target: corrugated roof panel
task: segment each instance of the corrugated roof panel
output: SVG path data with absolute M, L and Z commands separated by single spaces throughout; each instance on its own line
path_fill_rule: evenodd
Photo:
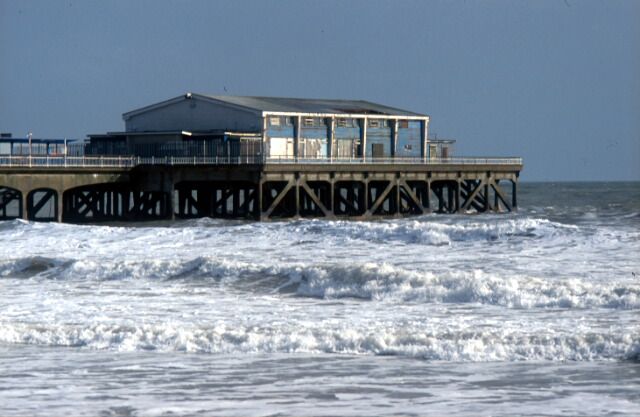
M 357 114 L 370 114 L 393 115 L 416 116 L 427 116 L 421 114 L 365 101 L 357 100 L 311 99 L 271 97 L 238 96 L 202 95 L 202 96 L 240 106 L 262 111 L 281 112 L 312 113 Z

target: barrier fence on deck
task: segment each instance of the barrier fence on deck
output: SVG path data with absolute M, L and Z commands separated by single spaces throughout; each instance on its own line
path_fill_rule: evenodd
M 0 167 L 32 167 L 37 168 L 60 167 L 82 167 L 131 168 L 142 165 L 252 165 L 275 164 L 304 164 L 308 165 L 321 164 L 348 164 L 359 165 L 366 164 L 389 165 L 400 165 L 404 164 L 421 165 L 522 165 L 522 158 L 516 157 L 469 157 L 435 158 L 424 159 L 420 158 L 284 158 L 275 157 L 265 158 L 258 156 L 185 157 L 169 157 L 103 156 L 0 156 Z

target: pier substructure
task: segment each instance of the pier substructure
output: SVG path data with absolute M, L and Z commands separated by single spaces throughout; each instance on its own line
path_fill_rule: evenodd
M 171 210 L 168 194 L 161 191 L 151 191 L 132 189 L 125 185 L 115 184 L 98 184 L 94 185 L 76 188 L 65 191 L 63 199 L 63 221 L 76 223 L 89 222 L 159 220 L 166 219 L 170 216 Z
M 0 186 L 0 220 L 9 220 L 23 217 L 22 216 L 23 208 L 23 202 L 22 193 L 18 190 L 13 188 Z
M 509 212 L 517 209 L 517 183 L 521 165 L 456 164 L 290 164 L 221 165 L 143 165 L 116 172 L 95 172 L 89 168 L 71 170 L 57 169 L 50 172 L 0 174 L 0 220 L 23 218 L 36 221 L 61 221 L 78 223 L 116 221 L 167 220 L 177 218 L 212 217 L 216 218 L 270 220 L 293 218 L 369 219 L 439 213 L 448 214 L 461 213 Z
M 182 218 L 211 217 L 216 218 L 255 218 L 258 214 L 258 188 L 257 184 L 245 181 L 207 181 L 191 182 L 187 181 L 176 184 L 174 201 L 176 202 L 175 217 Z
M 333 166 L 309 166 L 303 170 L 295 166 L 266 167 L 262 173 L 259 187 L 262 198 L 259 219 L 264 220 L 279 218 L 311 217 L 365 219 L 438 213 L 464 213 L 509 212 L 517 209 L 516 190 L 520 167 L 481 167 L 487 169 L 479 171 L 478 166 L 436 167 L 425 165 L 401 166 Z

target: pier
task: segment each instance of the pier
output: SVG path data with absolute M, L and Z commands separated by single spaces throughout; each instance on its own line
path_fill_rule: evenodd
M 367 219 L 439 213 L 511 212 L 517 209 L 517 182 L 524 163 L 519 157 L 481 158 L 452 156 L 453 140 L 427 139 L 429 116 L 362 101 L 210 96 L 188 94 L 123 114 L 126 131 L 89 135 L 89 141 L 72 144 L 58 140 L 18 139 L 6 134 L 0 139 L 0 220 L 17 219 L 84 223 L 182 219 L 204 217 L 239 219 L 269 220 L 290 218 Z M 34 143 L 41 146 L 34 153 Z
M 94 157 L 0 158 L 0 220 L 20 218 L 37 221 L 90 222 L 151 220 L 204 217 L 265 220 L 303 217 L 365 219 L 435 213 L 509 212 L 517 209 L 517 185 L 522 163 L 519 158 L 455 158 L 425 162 L 392 160 L 360 162 L 332 161 L 281 161 L 264 162 L 258 160 L 195 158 L 173 160 L 169 158 L 106 158 Z

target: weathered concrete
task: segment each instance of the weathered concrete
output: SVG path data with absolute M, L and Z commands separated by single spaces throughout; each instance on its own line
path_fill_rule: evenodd
M 82 186 L 107 183 L 125 183 L 129 181 L 129 173 L 127 169 L 74 168 L 27 168 L 23 167 L 15 168 L 8 168 L 0 167 L 0 185 L 20 191 L 22 195 L 22 218 L 28 219 L 28 197 L 33 191 L 44 189 L 53 190 L 58 197 L 57 204 L 58 221 L 62 221 L 62 195 L 66 190 Z
M 265 220 L 279 218 L 314 217 L 364 219 L 393 216 L 413 215 L 433 212 L 456 213 L 495 211 L 512 211 L 517 209 L 516 189 L 521 165 L 487 164 L 328 164 L 205 165 L 141 165 L 134 168 L 0 168 L 0 187 L 8 187 L 22 193 L 22 218 L 37 219 L 35 213 L 43 208 L 47 201 L 36 201 L 35 197 L 47 198 L 56 204 L 56 221 L 88 222 L 118 220 L 172 219 L 176 217 L 206 217 L 245 218 Z M 15 193 L 7 192 L 7 198 L 15 198 Z

